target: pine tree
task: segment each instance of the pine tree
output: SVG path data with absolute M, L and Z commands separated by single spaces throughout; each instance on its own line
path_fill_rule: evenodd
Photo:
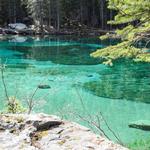
M 24 18 L 31 18 L 31 23 L 33 19 L 33 24 L 34 24 L 43 30 L 43 26 L 51 26 L 51 25 L 58 30 L 61 28 L 74 27 L 74 28 L 79 27 L 87 26 L 88 27 L 94 27 L 106 29 L 109 27 L 106 24 L 106 22 L 110 17 L 108 9 L 106 9 L 107 4 L 107 0 L 0 0 L 0 24 L 5 25 L 9 23 L 21 22 L 22 21 L 23 23 Z
M 148 45 L 150 42 L 150 1 L 148 0 L 109 0 L 109 4 L 108 8 L 114 10 L 118 12 L 113 21 L 109 21 L 110 24 L 118 25 L 123 23 L 124 27 L 124 28 L 116 30 L 116 35 L 121 38 L 122 42 L 114 46 L 112 46 L 105 48 L 101 50 L 98 50 L 91 55 L 93 56 L 102 58 L 106 60 L 106 64 L 112 64 L 112 61 L 117 59 L 124 58 L 131 58 L 135 60 L 136 61 L 141 61 L 150 62 L 150 53 L 148 53 Z M 109 34 L 108 33 L 105 37 L 101 37 L 101 39 L 105 38 L 109 38 Z M 143 45 L 145 46 L 141 46 L 141 43 Z

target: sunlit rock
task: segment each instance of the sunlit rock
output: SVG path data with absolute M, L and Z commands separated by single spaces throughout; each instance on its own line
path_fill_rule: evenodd
M 22 30 L 27 29 L 27 26 L 25 24 L 21 23 L 11 23 L 13 24 L 8 24 L 8 28 L 9 27 L 12 29 L 18 30 Z

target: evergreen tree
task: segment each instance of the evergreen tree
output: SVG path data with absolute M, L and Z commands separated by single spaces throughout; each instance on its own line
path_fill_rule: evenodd
M 101 50 L 98 50 L 91 55 L 93 56 L 102 58 L 106 60 L 106 64 L 112 64 L 112 61 L 117 59 L 124 58 L 131 58 L 135 60 L 136 61 L 141 61 L 150 62 L 150 54 L 148 48 L 147 50 L 149 43 L 150 45 L 150 1 L 148 0 L 109 0 L 109 4 L 108 8 L 114 10 L 118 12 L 113 21 L 109 21 L 110 24 L 118 25 L 123 24 L 124 26 L 123 28 L 116 30 L 116 35 L 121 38 L 122 42 L 114 46 L 112 46 L 105 48 Z M 105 36 L 101 37 L 101 39 L 108 38 L 111 36 L 108 34 Z
M 4 25 L 5 24 L 19 22 L 23 21 L 24 18 L 29 17 L 27 18 L 32 18 L 33 21 L 36 26 L 40 26 L 41 30 L 42 30 L 43 26 L 53 26 L 58 30 L 63 27 L 75 26 L 76 29 L 76 25 L 81 26 L 85 25 L 90 27 L 94 27 L 106 29 L 109 27 L 106 24 L 107 20 L 110 19 L 110 12 L 107 8 L 107 1 L 105 0 L 0 0 L 0 24 Z

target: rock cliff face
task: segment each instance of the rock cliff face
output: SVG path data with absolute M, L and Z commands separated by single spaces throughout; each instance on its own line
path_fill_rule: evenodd
M 108 140 L 102 137 L 96 135 L 89 129 L 75 123 L 67 121 L 62 120 L 59 118 L 55 116 L 51 116 L 44 114 L 34 114 L 30 115 L 20 114 L 15 115 L 11 114 L 3 114 L 5 115 L 0 115 L 0 150 L 55 150 L 127 150 L 127 149 Z

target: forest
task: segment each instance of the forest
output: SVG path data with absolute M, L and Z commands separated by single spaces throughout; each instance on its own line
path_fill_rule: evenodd
M 27 24 L 35 24 L 36 26 L 40 26 L 41 28 L 45 25 L 46 26 L 52 26 L 56 29 L 58 30 L 61 28 L 70 28 L 74 27 L 79 28 L 83 26 L 91 27 L 93 28 L 110 29 L 111 25 L 107 25 L 107 21 L 112 19 L 115 13 L 115 12 L 109 9 L 107 9 L 107 5 L 108 1 L 104 0 L 0 0 L 0 24 L 3 25 L 7 25 L 8 23 L 12 23 L 21 22 Z

